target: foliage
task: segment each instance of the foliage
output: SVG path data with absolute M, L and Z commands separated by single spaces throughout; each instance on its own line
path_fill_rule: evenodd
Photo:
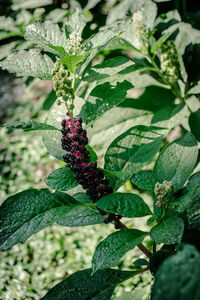
M 171 299 L 192 299 L 199 296 L 200 288 L 198 277 L 199 252 L 197 239 L 191 242 L 197 247 L 181 244 L 186 240 L 186 233 L 199 229 L 199 160 L 199 137 L 197 127 L 199 123 L 199 88 L 198 65 L 193 63 L 192 55 L 199 59 L 200 32 L 181 20 L 180 16 L 176 13 L 176 23 L 172 12 L 157 17 L 157 6 L 152 0 L 135 2 L 124 0 L 109 11 L 105 26 L 94 35 L 84 38 L 86 20 L 77 10 L 66 19 L 61 26 L 49 21 L 37 21 L 28 25 L 25 30 L 25 39 L 39 49 L 19 50 L 6 57 L 0 64 L 2 68 L 14 73 L 18 76 L 29 76 L 41 79 L 52 79 L 55 92 L 52 97 L 54 103 L 47 114 L 46 121 L 40 122 L 33 120 L 4 124 L 6 128 L 30 130 L 42 130 L 44 144 L 51 155 L 67 163 L 66 168 L 55 169 L 45 180 L 53 192 L 48 189 L 29 189 L 8 197 L 2 204 L 0 214 L 2 218 L 0 236 L 1 250 L 8 250 L 17 243 L 24 242 L 33 234 L 54 223 L 67 227 L 73 227 L 112 222 L 118 231 L 110 234 L 98 244 L 92 259 L 92 268 L 77 272 L 56 285 L 42 299 L 80 299 L 110 299 L 115 287 L 122 282 L 148 270 L 156 276 L 150 299 L 164 298 L 170 284 L 171 290 Z M 137 246 L 148 257 L 148 262 L 133 263 L 132 271 L 113 269 L 124 255 Z M 139 218 L 149 216 L 147 221 L 148 231 L 127 227 L 120 218 Z M 109 53 L 110 57 L 101 62 L 94 64 L 100 52 Z M 148 203 L 138 194 L 140 189 L 145 190 L 150 196 Z M 180 135 L 169 142 L 173 128 L 180 128 Z M 104 158 L 101 169 L 97 168 L 97 153 Z M 78 184 L 83 186 L 80 194 L 73 190 Z M 145 247 L 142 243 L 147 236 L 151 242 Z M 191 280 L 191 269 L 195 270 L 196 278 Z M 134 87 L 140 88 L 136 100 Z M 92 143 L 88 146 L 87 129 Z M 125 18 L 128 11 L 132 14 L 132 18 Z M 159 251 L 158 244 L 164 244 Z

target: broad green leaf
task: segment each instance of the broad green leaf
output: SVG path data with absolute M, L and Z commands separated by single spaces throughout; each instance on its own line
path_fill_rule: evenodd
M 92 261 L 92 265 L 93 273 L 94 273 L 99 270 L 108 268 L 116 264 L 125 254 L 127 252 L 131 250 L 143 241 L 143 240 L 148 233 L 141 231 L 133 229 L 124 229 L 113 233 L 101 242 L 100 242 L 95 251 Z
M 84 120 L 86 124 L 90 123 L 90 122 L 95 120 L 98 118 L 113 107 L 116 106 L 125 100 L 126 98 L 127 91 L 132 88 L 133 88 L 133 85 L 129 82 L 125 80 L 125 81 L 119 83 L 119 81 L 116 85 L 112 85 L 109 83 L 105 83 L 97 86 L 91 91 L 88 99 L 83 107 L 82 107 L 80 115 Z
M 200 172 L 196 172 L 198 173 L 194 173 L 189 179 L 187 184 L 183 190 L 183 195 L 177 199 L 171 204 L 174 204 L 178 212 L 181 213 L 185 212 L 186 209 L 188 209 L 188 216 L 190 219 L 190 215 L 189 211 L 194 213 L 195 215 L 195 207 L 198 201 L 199 203 L 200 201 Z
M 185 68 L 187 72 L 188 76 L 188 81 L 192 83 L 193 85 L 198 83 L 200 80 L 199 70 L 200 66 L 199 59 L 200 61 L 200 35 L 199 31 L 196 31 L 194 34 L 197 33 L 197 40 L 194 42 L 193 43 L 189 43 L 186 48 L 183 57 Z M 193 34 L 194 33 L 192 31 L 191 34 Z
M 135 289 L 131 292 L 122 292 L 120 296 L 115 298 L 115 300 L 139 300 L 143 299 L 143 296 L 145 296 L 146 290 L 146 288 L 144 287 L 140 288 L 133 288 Z
M 107 212 L 113 213 L 117 213 L 125 217 L 132 218 L 137 217 L 141 217 L 145 216 L 150 215 L 152 214 L 148 206 L 141 197 L 135 194 L 131 193 L 115 193 L 106 196 L 102 198 L 98 201 L 98 207 L 106 211 Z
M 90 152 L 90 162 L 97 162 L 98 158 L 97 154 L 96 153 L 92 147 L 88 145 L 86 145 L 87 150 Z
M 158 180 L 156 176 L 153 172 L 149 170 L 145 170 L 137 173 L 131 178 L 131 182 L 135 185 L 144 190 L 153 192 L 155 187 L 156 182 L 158 182 Z
M 107 24 L 111 24 L 115 21 L 117 20 L 124 19 L 129 11 L 132 15 L 134 12 L 141 11 L 142 14 L 144 19 L 144 22 L 147 27 L 147 28 L 152 29 L 157 12 L 157 7 L 155 3 L 152 2 L 154 1 L 148 0 L 140 0 L 138 1 L 126 0 L 114 6 L 110 11 L 107 18 Z M 126 34 L 123 35 L 126 37 Z
M 23 50 L 16 52 L 15 52 L 10 55 L 0 63 L 0 65 L 3 70 L 7 70 L 12 73 L 14 73 L 18 76 L 30 76 L 42 79 L 49 80 L 52 78 L 52 71 L 54 64 L 52 60 L 46 55 L 41 55 L 39 51 L 34 49 L 32 49 L 28 51 Z
M 191 228 L 195 228 L 195 229 L 199 230 L 200 222 L 200 201 L 199 201 L 197 202 L 196 202 L 190 206 L 187 210 L 187 218 Z
M 104 218 L 100 215 L 98 211 L 93 205 L 83 204 L 79 203 L 73 198 L 67 194 L 58 192 L 50 193 L 48 189 L 34 190 L 36 189 L 30 189 L 11 196 L 2 204 L 0 211 L 1 226 L 0 237 L 0 250 L 7 250 L 17 243 L 24 242 L 32 235 L 46 227 L 51 225 L 55 222 L 64 226 L 81 226 L 102 223 Z
M 166 34 L 169 30 L 171 32 L 175 30 L 178 30 L 178 34 L 176 35 L 175 42 L 176 48 L 178 53 L 181 75 L 184 81 L 186 82 L 187 78 L 190 80 L 194 78 L 194 80 L 198 80 L 199 75 L 198 68 L 198 58 L 196 59 L 193 58 L 197 55 L 193 52 L 191 56 L 190 53 L 190 49 L 194 47 L 195 48 L 199 48 L 200 36 L 199 30 L 196 29 L 192 27 L 189 23 L 180 22 L 176 24 L 175 24 L 165 31 Z M 196 74 L 197 77 L 195 79 L 192 74 Z M 185 55 L 189 49 L 189 53 L 186 57 Z
M 92 35 L 89 39 L 85 41 L 85 48 L 90 51 L 93 50 L 94 50 L 94 53 L 97 53 L 97 51 L 103 50 L 105 47 L 106 49 L 110 42 L 111 41 L 119 35 L 113 31 L 108 29 L 105 29 L 100 31 L 94 35 Z
M 155 220 L 156 222 L 157 216 L 152 216 L 154 217 L 150 217 L 147 221 L 146 224 L 148 225 L 152 225 L 150 224 L 154 223 Z
M 168 245 L 178 243 L 182 242 L 181 241 L 184 229 L 184 223 L 182 219 L 175 214 L 173 215 L 167 216 L 161 223 L 155 226 L 151 229 L 150 235 L 153 240 L 158 244 L 163 243 Z
M 154 168 L 154 172 L 161 182 L 165 180 L 173 182 L 175 190 L 182 188 L 182 187 L 194 168 L 197 160 L 198 152 L 198 148 L 197 143 L 194 137 L 189 132 L 180 138 L 167 145 L 161 152 L 155 164 Z
M 73 195 L 73 198 L 77 200 L 78 202 L 82 203 L 86 203 L 90 204 L 91 202 L 91 201 L 88 195 L 84 192 L 80 192 L 78 193 Z
M 198 250 L 192 245 L 186 244 L 180 246 L 176 254 L 169 257 L 162 263 L 155 275 L 155 281 L 152 289 L 151 300 L 167 300 L 171 299 L 188 300 L 200 299 L 200 286 L 199 282 L 200 272 L 200 256 Z
M 47 149 L 50 154 L 60 160 L 63 160 L 63 155 L 67 152 L 62 149 L 61 144 L 61 140 L 62 136 L 61 132 L 57 131 L 54 132 L 50 131 L 44 131 L 43 134 L 43 142 Z M 60 104 L 60 106 L 58 101 L 56 101 L 49 112 L 46 121 L 47 124 L 50 124 L 61 130 L 61 121 L 66 118 L 66 109 L 64 104 Z
M 185 187 L 183 196 L 178 199 L 178 208 L 181 212 L 185 211 L 186 208 L 187 210 L 187 214 L 188 222 L 192 228 L 197 228 L 195 229 L 199 230 L 200 220 L 200 172 L 196 172 L 198 173 L 193 174 L 189 179 L 187 186 Z
M 146 265 L 148 265 L 149 262 L 145 259 L 140 258 L 133 262 L 133 263 L 135 266 L 140 267 Z
M 152 114 L 153 113 L 130 108 L 128 107 L 115 107 L 105 113 L 100 119 L 96 120 L 91 128 L 90 123 L 87 127 L 87 131 L 89 136 L 90 144 L 93 148 L 98 149 L 98 155 L 104 155 L 108 147 L 113 140 L 130 128 L 135 125 L 139 124 L 150 125 Z
M 51 188 L 58 191 L 66 191 L 77 186 L 78 184 L 78 182 L 74 179 L 74 175 L 72 171 L 68 168 L 67 167 L 63 167 L 63 168 L 58 169 L 53 172 L 46 177 L 45 180 L 46 184 Z
M 3 45 L 1 45 L 0 60 L 1 60 L 7 57 L 19 43 L 19 41 L 14 41 Z
M 25 0 L 27 1 L 21 0 L 13 0 L 12 3 L 13 3 L 12 8 L 13 10 L 26 9 L 31 9 L 41 7 L 52 4 L 52 0 Z
M 173 0 L 153 0 L 158 3 L 163 2 L 168 2 Z
M 112 172 L 107 170 L 103 168 L 100 168 L 104 173 L 105 176 L 115 176 L 115 177 L 123 179 L 125 175 L 125 172 L 121 171 L 112 171 Z
M 43 103 L 42 108 L 44 110 L 45 110 L 49 111 L 52 106 L 53 105 L 57 98 L 56 94 L 54 90 L 52 90 L 47 96 Z
M 69 72 L 75 73 L 78 65 L 84 60 L 87 55 L 87 53 L 85 53 L 82 55 L 72 55 L 67 53 L 65 57 L 66 58 L 61 59 L 60 62 L 68 68 Z
M 198 85 L 196 85 L 190 89 L 187 93 L 190 94 L 200 94 L 200 81 L 196 84 Z
M 156 113 L 157 111 L 165 108 L 169 106 L 173 106 L 173 105 L 175 98 L 171 91 L 165 88 L 160 87 L 153 85 L 146 87 L 146 88 L 142 94 L 137 98 L 136 99 L 132 98 L 130 94 L 129 98 L 119 106 L 126 106 L 141 110 L 148 111 L 152 111 Z M 143 88 L 144 86 L 145 82 L 144 84 L 143 82 Z M 163 100 L 161 102 L 160 98 L 161 99 Z
M 69 217 L 68 215 L 62 218 L 63 219 L 59 218 L 60 219 L 56 222 L 60 225 L 70 227 L 86 226 L 91 225 L 103 223 L 104 219 L 105 221 L 105 216 L 101 216 L 99 213 L 99 212 L 94 206 L 94 205 L 82 202 L 83 203 L 79 203 L 80 206 L 78 208 L 77 206 L 72 209 L 69 214 Z
M 86 52 L 90 51 L 90 54 L 83 62 L 80 66 L 78 70 L 78 74 L 82 74 L 87 71 L 85 70 L 87 69 L 89 64 L 92 60 L 98 53 L 104 49 L 108 49 L 107 48 L 111 41 L 112 41 L 119 35 L 115 33 L 108 29 L 106 29 L 99 32 L 92 36 L 83 43 L 83 48 L 84 48 Z
M 79 299 L 86 300 L 109 300 L 116 286 L 122 282 L 136 275 L 142 271 L 124 271 L 112 269 L 101 270 L 94 275 L 91 275 L 92 271 L 91 269 L 85 269 L 87 270 L 80 271 L 66 278 L 65 280 L 58 284 L 45 295 L 41 300 L 52 300 L 56 299 L 63 300 L 81 300 Z
M 133 127 L 115 139 L 108 148 L 105 157 L 105 169 L 112 171 L 123 171 L 126 175 L 123 180 L 117 179 L 114 186 L 114 190 L 115 190 L 127 181 L 136 173 L 149 163 L 151 162 L 153 158 L 160 148 L 162 143 L 163 135 L 158 132 L 162 129 L 158 127 L 149 127 L 141 125 Z
M 86 24 L 86 22 L 84 16 L 82 14 L 81 15 L 77 9 L 76 12 L 71 15 L 67 20 L 65 24 L 65 29 L 67 38 L 69 38 L 69 35 L 72 33 L 76 33 L 81 36 L 83 30 Z
M 51 21 L 40 22 L 42 21 L 37 21 L 27 26 L 26 29 L 25 38 L 32 43 L 35 44 L 45 50 L 54 54 L 58 55 L 62 57 L 65 53 L 64 49 L 66 49 L 67 43 L 67 39 L 66 41 L 65 35 L 60 29 L 58 25 L 50 22 Z
M 191 114 L 189 118 L 189 123 L 191 130 L 192 133 L 199 142 L 200 142 L 200 109 L 195 112 L 191 113 Z
M 188 118 L 190 114 L 188 107 L 185 104 L 181 103 L 177 105 L 167 105 L 164 107 L 156 111 L 152 119 L 151 123 L 157 126 L 167 127 L 169 129 L 181 124 L 185 127 L 188 128 Z
M 90 69 L 87 72 L 84 76 L 83 80 L 88 82 L 99 81 L 108 77 L 109 80 L 110 76 L 112 81 L 112 75 L 113 75 L 123 70 L 129 69 L 127 71 L 127 72 L 131 70 L 133 71 L 138 69 L 137 65 L 131 60 L 126 57 L 122 56 L 118 56 L 116 57 L 107 59 L 100 64 L 95 65 Z
M 166 34 L 165 34 L 162 36 L 152 45 L 151 49 L 151 53 L 155 55 L 156 53 L 163 44 L 169 37 L 172 33 L 168 33 Z
M 1 125 L 0 126 L 0 127 L 4 127 L 16 129 L 23 129 L 25 131 L 42 130 L 54 130 L 58 131 L 58 129 L 51 125 L 50 125 L 43 123 L 38 122 L 33 120 L 32 120 L 25 122 L 19 121 L 11 122 Z

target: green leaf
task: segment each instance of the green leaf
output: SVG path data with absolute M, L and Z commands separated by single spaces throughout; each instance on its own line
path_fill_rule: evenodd
M 155 164 L 154 168 L 154 172 L 159 179 L 160 182 L 163 182 L 165 180 L 173 182 L 175 190 L 179 190 L 182 187 L 194 168 L 197 160 L 198 152 L 198 148 L 197 143 L 194 137 L 188 132 L 181 138 L 174 141 L 166 146 L 161 152 Z
M 188 222 L 192 228 L 197 228 L 195 229 L 199 230 L 200 220 L 200 172 L 197 172 L 190 177 L 188 183 L 183 192 L 183 196 L 179 198 L 177 202 L 178 206 L 178 211 L 183 212 L 187 209 L 187 216 Z
M 117 213 L 125 217 L 132 218 L 137 217 L 141 217 L 145 216 L 150 215 L 152 214 L 148 206 L 141 197 L 135 194 L 131 193 L 115 193 L 106 196 L 102 198 L 98 201 L 98 207 L 106 211 L 107 212 L 113 213 Z
M 27 1 L 21 0 L 13 0 L 12 3 L 13 3 L 12 8 L 13 10 L 26 9 L 31 9 L 41 7 L 52 4 L 52 0 L 25 0 Z
M 75 199 L 79 202 L 81 203 L 85 203 L 90 204 L 91 202 L 90 198 L 89 197 L 86 193 L 80 192 L 81 193 L 74 194 L 73 197 Z
M 196 85 L 190 89 L 187 93 L 190 94 L 200 94 L 200 81 L 198 81 L 197 85 Z
M 50 109 L 56 100 L 57 98 L 56 94 L 54 90 L 53 90 L 47 95 L 46 99 L 45 99 L 43 104 L 42 107 L 43 110 L 48 110 L 46 111 L 50 110 Z
M 92 36 L 83 43 L 83 49 L 84 47 L 85 51 L 90 52 L 90 54 L 83 62 L 80 66 L 78 73 L 82 73 L 85 72 L 89 64 L 92 60 L 98 53 L 104 49 L 107 49 L 111 41 L 112 41 L 119 35 L 115 33 L 108 29 L 106 29 L 99 32 Z
M 24 242 L 32 235 L 46 227 L 51 225 L 55 222 L 64 226 L 81 226 L 102 223 L 104 219 L 93 205 L 83 204 L 79 203 L 73 198 L 67 194 L 58 192 L 50 193 L 48 189 L 44 189 L 38 190 L 34 189 L 30 189 L 11 196 L 2 204 L 0 211 L 1 226 L 0 237 L 0 250 L 7 250 L 17 243 Z
M 195 228 L 195 229 L 199 230 L 200 222 L 200 201 L 199 201 L 197 202 L 196 202 L 190 206 L 187 210 L 187 215 L 188 223 L 189 223 L 191 228 Z
M 125 254 L 127 252 L 135 247 L 142 242 L 145 237 L 148 233 L 133 229 L 124 229 L 119 231 L 115 232 L 110 235 L 99 244 L 96 249 L 92 260 L 92 265 L 93 273 L 94 273 L 99 270 L 108 268 L 116 264 Z
M 72 72 L 74 75 L 77 69 L 77 66 L 83 61 L 88 54 L 89 53 L 85 53 L 82 55 L 73 55 L 66 53 L 65 58 L 61 59 L 60 62 L 68 68 L 69 72 Z
M 15 52 L 10 55 L 0 63 L 0 65 L 3 70 L 7 70 L 12 73 L 14 73 L 18 76 L 30 76 L 46 80 L 50 80 L 52 78 L 52 74 L 51 74 L 54 64 L 52 60 L 46 55 L 41 55 L 39 51 L 34 49 L 32 49 L 28 51 L 23 50 L 16 52 Z
M 101 270 L 91 277 L 92 269 L 87 269 L 73 274 L 57 285 L 44 296 L 41 300 L 52 300 L 56 299 L 63 300 L 81 300 L 79 299 L 86 300 L 109 300 L 116 286 L 120 283 L 130 278 L 139 273 L 139 271 L 124 271 L 112 269 Z
M 120 296 L 115 298 L 115 300 L 136 300 L 143 299 L 143 295 L 144 297 L 146 293 L 146 287 L 145 289 L 142 285 L 142 288 L 134 288 L 133 292 L 122 292 Z
M 157 177 L 156 176 L 153 172 L 149 170 L 145 170 L 137 173 L 131 178 L 131 182 L 135 185 L 144 190 L 153 192 L 155 187 L 155 185 L 158 181 Z
M 173 0 L 153 0 L 158 3 L 163 2 L 168 2 Z
M 116 106 L 125 100 L 126 98 L 127 91 L 132 88 L 133 88 L 133 85 L 129 82 L 125 80 L 126 81 L 120 82 L 119 81 L 116 85 L 112 85 L 108 82 L 97 86 L 91 91 L 88 99 L 84 105 L 83 106 L 81 110 L 80 116 L 83 118 L 86 124 L 90 123 L 90 122 L 95 120 L 98 118 L 107 111 L 111 109 L 112 107 Z
M 144 166 L 151 162 L 153 158 L 158 151 L 160 149 L 163 137 L 159 132 L 162 129 L 158 127 L 149 127 L 141 125 L 133 127 L 115 139 L 108 148 L 105 157 L 105 169 L 112 171 L 123 171 L 126 175 L 123 180 L 117 179 L 114 185 L 114 190 L 115 190 L 127 181 L 136 173 L 141 170 Z
M 25 39 L 26 39 L 30 42 L 37 45 L 38 46 L 47 51 L 62 57 L 65 53 L 64 49 L 66 49 L 67 43 L 65 36 L 66 35 L 62 32 L 57 24 L 54 24 L 49 21 L 42 22 L 40 21 L 36 21 L 26 27 Z
M 85 42 L 85 48 L 90 51 L 94 51 L 93 55 L 100 51 L 104 49 L 108 46 L 110 42 L 118 36 L 118 34 L 109 29 L 104 29 L 93 35 L 87 40 Z
M 107 59 L 101 63 L 93 66 L 93 67 L 88 70 L 83 79 L 83 80 L 88 82 L 99 81 L 108 77 L 108 80 L 110 77 L 112 81 L 112 76 L 123 70 L 127 69 L 127 73 L 130 69 L 133 71 L 139 67 L 131 60 L 126 57 L 122 56 L 118 56 L 116 57 Z
M 176 254 L 169 257 L 163 262 L 158 270 L 155 275 L 155 281 L 152 289 L 151 300 L 165 300 L 172 299 L 187 300 L 200 299 L 200 287 L 199 283 L 200 271 L 200 257 L 199 253 L 195 247 L 189 244 L 185 244 L 180 246 Z
M 185 104 L 181 103 L 177 105 L 167 105 L 164 107 L 156 111 L 152 119 L 151 123 L 157 126 L 159 126 L 166 127 L 170 129 L 174 127 L 179 124 L 181 124 L 184 126 L 187 121 L 190 114 L 190 113 L 187 106 Z M 186 125 L 187 126 L 188 126 L 187 122 Z
M 191 130 L 192 133 L 199 142 L 200 142 L 200 129 L 199 131 L 200 125 L 200 109 L 195 112 L 191 113 L 190 117 L 189 118 L 189 123 Z
M 1 127 L 11 128 L 16 129 L 23 129 L 26 133 L 26 131 L 41 130 L 59 130 L 53 126 L 48 124 L 42 123 L 33 120 L 29 120 L 31 121 L 23 122 L 19 121 L 11 122 L 1 125 L 0 126 Z
M 187 184 L 183 190 L 182 196 L 175 200 L 175 202 L 171 203 L 175 205 L 176 212 L 177 211 L 180 213 L 184 213 L 188 208 L 188 218 L 191 219 L 189 222 L 192 220 L 192 215 L 194 214 L 195 216 L 195 209 L 197 202 L 200 202 L 200 172 L 196 172 L 198 173 L 194 173 L 189 179 Z
M 147 87 L 144 91 L 137 99 L 132 98 L 125 100 L 127 101 L 123 103 L 119 106 L 126 105 L 128 105 L 133 108 L 141 110 L 157 112 L 158 110 L 166 108 L 166 106 L 171 106 L 174 102 L 175 98 L 171 91 L 166 89 L 166 88 L 159 87 L 151 84 L 151 86 Z M 142 85 L 139 87 L 144 87 L 145 82 L 142 82 Z M 140 78 L 141 74 L 137 77 Z M 161 99 L 163 100 L 161 102 L 160 98 Z M 142 80 L 144 80 L 143 77 Z
M 71 15 L 67 20 L 65 24 L 65 29 L 67 38 L 69 38 L 69 35 L 72 33 L 78 33 L 76 34 L 81 35 L 84 28 L 86 24 L 86 22 L 84 16 L 82 14 L 81 15 L 77 9 L 76 12 Z
M 162 36 L 152 45 L 151 49 L 151 53 L 155 55 L 156 53 L 163 44 L 169 37 L 172 33 L 168 33 L 166 34 L 165 34 Z
M 91 146 L 87 145 L 86 144 L 86 148 L 90 153 L 90 162 L 97 162 L 98 158 L 97 154 L 96 153 Z
M 58 169 L 53 172 L 46 177 L 45 180 L 46 184 L 51 188 L 58 191 L 66 191 L 77 186 L 78 184 L 78 182 L 74 179 L 74 175 L 72 171 L 68 168 L 67 167 L 63 167 L 63 168 Z
M 98 211 L 92 204 L 88 204 L 83 202 L 78 204 L 80 205 L 72 208 L 69 214 L 69 215 L 66 216 L 61 219 L 61 217 L 57 222 L 58 224 L 63 226 L 72 227 L 85 226 L 103 223 L 104 219 L 105 221 L 105 216 L 101 216 Z
M 148 265 L 149 264 L 147 260 L 145 259 L 138 259 L 132 263 L 134 264 L 134 265 L 138 267 L 145 266 L 143 265 Z
M 62 135 L 60 131 L 54 131 L 56 132 L 48 131 L 44 131 L 43 134 L 43 142 L 47 149 L 50 154 L 60 160 L 63 160 L 63 155 L 67 152 L 62 149 L 61 145 L 61 141 Z M 45 123 L 50 124 L 61 130 L 61 121 L 66 118 L 66 114 L 65 116 L 66 110 L 65 106 L 62 102 L 59 106 L 59 101 L 56 101 L 49 112 Z
M 184 223 L 182 219 L 175 214 L 165 218 L 161 223 L 155 226 L 151 229 L 150 235 L 153 240 L 158 244 L 163 243 L 168 245 L 178 243 L 182 242 L 181 241 L 184 229 Z
M 141 11 L 142 14 L 144 19 L 145 24 L 147 28 L 152 29 L 153 27 L 154 21 L 156 17 L 157 13 L 157 7 L 155 3 L 154 3 L 150 0 L 140 0 L 138 1 L 126 0 L 114 6 L 110 11 L 107 18 L 107 24 L 111 24 L 115 21 L 117 20 L 124 19 L 128 13 L 129 13 L 133 14 L 134 12 Z M 126 38 L 126 31 L 124 35 Z M 132 35 L 134 36 L 134 32 Z

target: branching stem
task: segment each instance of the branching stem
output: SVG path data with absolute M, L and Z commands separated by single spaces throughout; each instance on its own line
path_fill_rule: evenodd
M 136 246 L 149 258 L 151 258 L 153 254 L 152 253 L 152 252 L 147 249 L 142 243 L 141 243 Z M 127 229 L 127 226 L 121 222 L 119 221 L 121 220 L 115 219 L 115 225 L 118 225 L 118 228 L 121 229 Z

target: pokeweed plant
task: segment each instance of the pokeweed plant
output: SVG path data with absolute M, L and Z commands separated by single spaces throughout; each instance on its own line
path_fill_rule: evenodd
M 78 10 L 67 19 L 61 31 L 59 26 L 48 21 L 31 23 L 26 29 L 25 38 L 37 47 L 27 51 L 23 50 L 13 53 L 1 62 L 1 67 L 20 76 L 29 76 L 52 81 L 57 98 L 48 115 L 45 123 L 40 123 L 34 120 L 7 123 L 2 126 L 22 129 L 26 131 L 43 130 L 43 140 L 50 154 L 66 163 L 66 167 L 55 170 L 44 180 L 50 189 L 29 189 L 16 194 L 5 200 L 1 207 L 0 249 L 4 251 L 21 242 L 25 242 L 30 236 L 55 222 L 63 226 L 75 227 L 103 223 L 113 223 L 116 230 L 98 244 L 92 259 L 92 268 L 78 272 L 70 276 L 50 290 L 42 299 L 110 299 L 116 286 L 122 282 L 145 271 L 151 271 L 155 278 L 150 299 L 198 299 L 200 295 L 200 287 L 198 278 L 200 270 L 199 241 L 199 226 L 200 222 L 199 205 L 200 172 L 198 172 L 199 110 L 198 96 L 200 89 L 191 51 L 198 55 L 198 44 L 189 44 L 200 40 L 199 32 L 187 24 L 181 22 L 179 15 L 175 12 L 156 18 L 157 11 L 155 3 L 147 0 L 140 9 L 133 6 L 133 16 L 131 20 L 110 22 L 100 31 L 86 40 L 82 40 L 82 32 L 86 22 Z M 137 246 L 146 255 L 147 260 L 139 259 L 133 263 L 132 271 L 124 271 L 113 268 L 125 254 Z M 95 142 L 92 135 L 97 135 L 105 145 L 104 168 L 97 168 L 97 154 L 89 143 L 88 132 L 94 145 L 99 145 L 99 141 Z M 125 225 L 121 218 L 138 218 L 147 216 L 150 230 L 145 232 Z M 123 55 L 109 58 L 93 66 L 92 61 L 100 51 L 127 50 Z M 168 143 L 166 137 L 177 124 L 182 125 L 182 132 L 180 137 Z M 136 99 L 126 98 L 134 86 L 147 88 Z M 152 204 L 147 205 L 137 191 L 142 189 L 152 196 Z M 128 182 L 134 187 L 128 192 L 123 192 L 118 189 Z M 153 245 L 149 249 L 141 243 L 147 236 Z M 83 192 L 72 194 L 71 189 L 81 184 Z M 149 18 L 145 18 L 147 12 L 145 8 L 146 2 L 152 13 Z M 145 116 L 144 124 L 137 120 L 141 116 Z M 146 167 L 154 161 L 153 169 Z M 192 63 L 195 69 L 190 69 Z

